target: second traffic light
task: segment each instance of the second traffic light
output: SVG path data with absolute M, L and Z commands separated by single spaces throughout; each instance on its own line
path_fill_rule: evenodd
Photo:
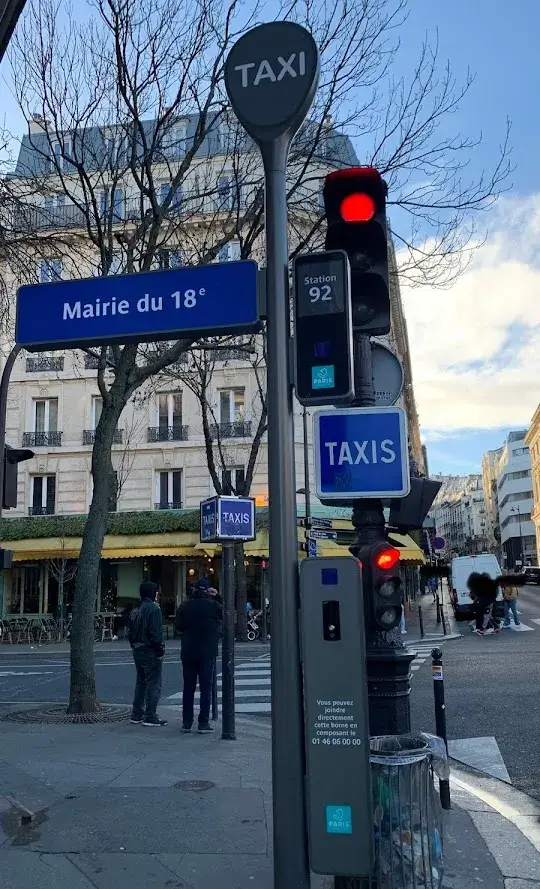
M 28 449 L 17 449 L 5 444 L 4 453 L 3 476 L 3 487 L 2 508 L 15 508 L 17 504 L 18 472 L 18 463 L 34 458 L 34 452 Z
M 295 388 L 298 401 L 303 405 L 331 405 L 350 401 L 354 393 L 352 329 L 349 261 L 346 254 L 341 249 L 317 254 L 299 255 L 294 262 L 294 320 Z
M 362 564 L 363 591 L 367 625 L 372 630 L 391 630 L 400 625 L 402 611 L 402 584 L 397 567 L 400 555 L 399 550 L 391 545 L 386 541 L 381 540 L 360 548 L 355 554 Z
M 386 207 L 387 185 L 374 167 L 356 167 L 331 172 L 325 179 L 323 195 L 327 224 L 327 231 L 325 245 L 327 250 L 342 249 L 348 254 L 351 271 L 352 326 L 366 335 L 382 335 L 390 332 L 390 307 Z

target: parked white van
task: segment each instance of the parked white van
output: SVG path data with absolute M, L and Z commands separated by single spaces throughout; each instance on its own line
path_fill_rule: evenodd
M 489 574 L 493 579 L 503 574 L 495 554 L 483 553 L 478 555 L 458 557 L 451 560 L 450 573 L 451 599 L 455 617 L 459 620 L 465 620 L 473 617 L 473 607 L 467 584 L 467 580 L 471 573 L 476 572 Z M 499 587 L 497 599 L 501 604 L 497 609 L 502 611 L 502 592 Z

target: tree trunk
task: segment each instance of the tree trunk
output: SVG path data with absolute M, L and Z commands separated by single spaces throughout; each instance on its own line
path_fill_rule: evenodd
M 93 497 L 83 534 L 75 585 L 71 634 L 71 676 L 68 714 L 97 712 L 100 707 L 96 693 L 94 654 L 94 624 L 97 581 L 101 558 L 101 551 L 107 527 L 110 493 L 113 480 L 113 470 L 111 458 L 111 450 L 114 434 L 123 405 L 121 399 L 114 399 L 110 392 L 108 401 L 104 403 L 102 412 L 96 431 L 92 457 Z
M 247 641 L 247 616 L 246 612 L 247 594 L 247 579 L 246 568 L 244 562 L 244 546 L 243 542 L 237 542 L 234 546 L 236 593 L 237 627 L 237 637 L 243 641 Z

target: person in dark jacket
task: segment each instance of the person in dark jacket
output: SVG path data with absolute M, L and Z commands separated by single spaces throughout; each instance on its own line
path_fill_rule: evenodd
M 208 591 L 210 585 L 207 580 L 202 579 L 195 587 L 191 598 L 180 605 L 176 614 L 175 627 L 181 638 L 181 656 L 183 672 L 183 732 L 191 732 L 194 716 L 194 697 L 198 680 L 200 691 L 200 711 L 198 719 L 198 732 L 203 733 L 215 731 L 209 723 L 214 666 L 218 650 L 218 643 L 222 617 L 222 606 Z
M 146 726 L 165 726 L 167 721 L 157 718 L 157 708 L 161 691 L 163 657 L 165 649 L 163 638 L 163 625 L 161 609 L 156 601 L 158 586 L 151 582 L 143 582 L 140 586 L 140 605 L 131 612 L 129 619 L 129 641 L 132 649 L 137 675 L 131 719 L 132 724 L 142 724 Z
M 497 628 L 490 629 L 489 624 L 492 617 L 493 607 L 497 599 L 499 587 L 519 586 L 525 583 L 520 575 L 504 575 L 493 578 L 487 573 L 472 572 L 467 579 L 467 585 L 474 604 L 474 610 L 476 621 L 476 628 L 474 632 L 478 635 L 484 635 L 491 632 L 497 632 Z

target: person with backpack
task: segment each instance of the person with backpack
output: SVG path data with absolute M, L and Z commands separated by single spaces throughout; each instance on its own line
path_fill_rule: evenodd
M 479 636 L 498 631 L 498 627 L 488 626 L 492 620 L 492 611 L 497 598 L 499 586 L 503 591 L 512 586 L 523 585 L 524 581 L 520 575 L 504 575 L 493 578 L 487 573 L 472 572 L 468 577 L 467 583 L 474 606 L 476 625 L 474 632 Z
M 217 655 L 222 616 L 222 608 L 215 595 L 209 594 L 210 584 L 206 579 L 202 579 L 194 587 L 191 598 L 181 603 L 176 613 L 175 628 L 181 639 L 181 657 L 183 673 L 182 732 L 191 733 L 194 717 L 194 698 L 198 681 L 200 692 L 200 710 L 198 718 L 198 732 L 202 734 L 215 731 L 210 724 L 210 711 L 214 670 Z
M 157 708 L 161 692 L 163 660 L 165 649 L 163 637 L 163 623 L 161 610 L 157 602 L 158 588 L 155 583 L 145 581 L 140 584 L 140 604 L 130 613 L 128 638 L 131 646 L 137 675 L 131 718 L 131 724 L 142 724 L 149 727 L 162 727 L 167 724 L 166 720 L 158 719 Z

